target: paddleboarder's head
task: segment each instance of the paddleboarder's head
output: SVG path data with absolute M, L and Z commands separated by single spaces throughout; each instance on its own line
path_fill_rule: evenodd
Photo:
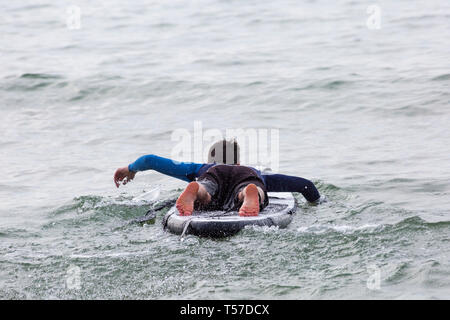
M 217 142 L 213 144 L 209 150 L 208 155 L 208 163 L 229 164 L 233 164 L 237 165 L 240 164 L 240 149 L 238 144 L 235 139 L 229 141 L 224 139 Z

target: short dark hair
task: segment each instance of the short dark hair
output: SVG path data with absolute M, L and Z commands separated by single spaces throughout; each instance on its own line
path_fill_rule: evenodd
M 240 164 L 240 149 L 239 145 L 235 139 L 229 141 L 225 139 L 217 141 L 213 144 L 209 150 L 208 155 L 208 163 L 216 162 L 214 163 L 233 164 Z

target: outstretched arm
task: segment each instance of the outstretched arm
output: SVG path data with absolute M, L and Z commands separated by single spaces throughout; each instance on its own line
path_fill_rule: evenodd
M 119 182 L 123 181 L 124 185 L 125 184 L 134 178 L 135 173 L 139 171 L 154 170 L 167 175 L 189 182 L 193 180 L 196 174 L 203 165 L 204 164 L 188 162 L 180 162 L 150 154 L 141 157 L 126 167 L 117 169 L 114 178 L 116 186 L 119 187 Z
M 266 185 L 267 191 L 272 192 L 298 192 L 302 194 L 309 202 L 314 202 L 320 199 L 320 194 L 314 184 L 309 180 L 299 177 L 280 174 L 269 174 L 263 175 Z

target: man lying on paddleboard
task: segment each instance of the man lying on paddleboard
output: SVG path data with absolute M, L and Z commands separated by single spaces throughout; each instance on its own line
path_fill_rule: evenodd
M 236 142 L 231 142 L 225 140 L 215 143 L 211 148 L 208 155 L 209 163 L 205 164 L 189 162 L 180 162 L 154 155 L 146 155 L 139 158 L 128 166 L 117 169 L 114 176 L 116 187 L 121 182 L 125 184 L 133 179 L 137 171 L 153 170 L 189 182 L 201 182 L 196 184 L 189 185 L 177 201 L 180 213 L 188 215 L 192 213 L 189 195 L 197 193 L 198 202 L 205 204 L 208 197 L 205 192 L 209 194 L 215 205 L 221 204 L 225 210 L 236 206 L 239 202 L 243 203 L 240 211 L 240 215 L 254 215 L 255 208 L 253 187 L 248 188 L 234 189 L 239 182 L 245 181 L 246 175 L 251 176 L 251 182 L 256 188 L 259 201 L 258 211 L 267 205 L 267 192 L 299 192 L 310 202 L 318 202 L 320 195 L 314 184 L 309 180 L 299 177 L 280 174 L 264 173 L 254 168 L 243 166 L 237 166 L 239 162 L 239 147 Z M 244 179 L 231 179 L 232 181 L 222 181 L 230 177 L 230 169 L 218 168 L 207 174 L 209 170 L 221 164 L 229 164 L 224 167 L 239 167 L 247 169 L 237 169 Z M 216 182 L 217 186 L 212 185 L 205 176 Z M 227 186 L 227 192 L 223 192 L 223 186 Z M 246 193 L 251 200 L 245 201 Z M 234 203 L 236 196 L 239 201 Z M 234 190 L 228 190 L 231 186 Z M 210 192 L 215 194 L 211 196 Z

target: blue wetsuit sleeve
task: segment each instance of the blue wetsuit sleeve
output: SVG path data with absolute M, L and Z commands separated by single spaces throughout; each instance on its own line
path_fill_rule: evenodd
M 320 193 L 312 182 L 306 179 L 299 177 L 280 174 L 263 174 L 263 176 L 266 186 L 268 192 L 298 192 L 302 194 L 309 202 L 313 202 L 317 201 L 320 197 Z
M 188 162 L 180 162 L 150 154 L 148 155 L 142 156 L 128 166 L 129 171 L 138 172 L 138 171 L 153 170 L 157 171 L 163 174 L 189 182 L 195 180 L 196 175 L 199 170 L 204 164 Z

